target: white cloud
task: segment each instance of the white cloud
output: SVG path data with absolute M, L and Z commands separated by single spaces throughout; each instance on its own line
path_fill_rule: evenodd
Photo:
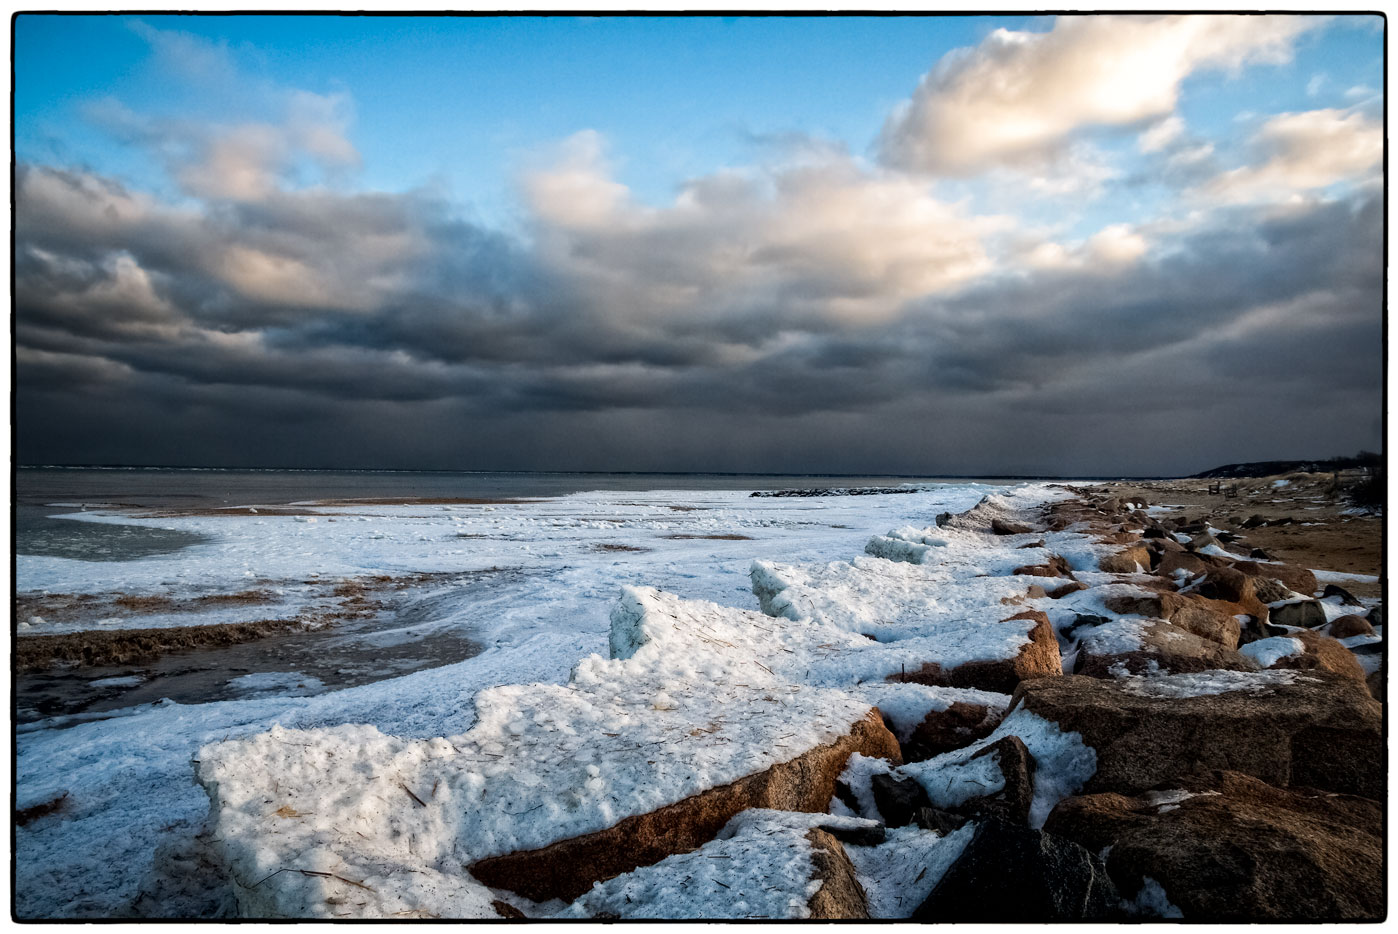
M 1138 149 L 1144 153 L 1160 151 L 1179 138 L 1184 131 L 1185 125 L 1183 119 L 1176 115 L 1171 115 L 1153 125 L 1138 137 Z
M 1306 191 L 1321 189 L 1340 182 L 1376 179 L 1382 163 L 1383 139 L 1381 124 L 1359 112 L 1334 109 L 1279 114 L 1266 121 L 1253 139 L 1253 147 L 1259 156 L 1259 162 L 1220 174 L 1205 185 L 1203 191 L 1208 197 L 1235 202 L 1282 201 Z
M 1289 60 L 1294 39 L 1319 21 L 1311 17 L 1206 15 L 1163 16 L 1062 16 L 1048 33 L 996 29 L 977 47 L 957 50 L 944 57 L 885 123 L 879 147 L 885 163 L 907 169 L 950 175 L 975 174 L 992 165 L 1037 163 L 1059 150 L 1076 130 L 1092 126 L 1128 126 L 1173 113 L 1182 80 L 1201 69 L 1237 69 L 1249 63 L 1282 63 Z
M 272 126 L 260 123 L 216 130 L 197 144 L 192 158 L 185 159 L 176 168 L 175 175 L 182 189 L 191 194 L 204 198 L 250 201 L 264 199 L 277 189 L 277 178 L 290 156 L 285 135 Z
M 247 201 L 262 201 L 285 189 L 288 177 L 299 157 L 306 157 L 328 174 L 360 165 L 360 155 L 346 135 L 352 117 L 349 99 L 341 95 L 320 95 L 298 90 L 285 93 L 284 115 L 278 122 L 254 122 L 233 126 L 172 126 L 165 132 L 186 138 L 183 146 L 175 147 L 174 174 L 184 191 L 202 198 Z
M 570 138 L 557 165 L 525 176 L 524 190 L 537 220 L 536 240 L 555 266 L 607 290 L 607 304 L 644 315 L 664 312 L 701 315 L 735 313 L 741 305 L 776 304 L 825 319 L 852 320 L 890 316 L 907 300 L 956 287 L 990 271 L 992 263 L 982 237 L 1006 225 L 1005 218 L 968 216 L 961 208 L 935 198 L 926 183 L 902 174 L 869 169 L 835 151 L 771 169 L 724 170 L 689 181 L 671 204 L 656 208 L 636 202 L 629 189 L 612 178 L 603 159 L 600 136 L 590 131 Z
M 222 115 L 216 120 L 138 114 L 113 97 L 94 101 L 85 108 L 90 119 L 128 141 L 145 147 L 165 162 L 169 173 L 186 193 L 199 198 L 245 202 L 263 201 L 288 189 L 298 165 L 313 164 L 327 178 L 360 165 L 360 155 L 348 136 L 354 117 L 353 100 L 344 93 L 321 94 L 284 86 L 241 72 L 226 46 L 186 32 L 158 29 L 138 20 L 130 27 L 150 44 L 156 72 L 195 86 L 207 110 Z
M 1091 255 L 1111 264 L 1127 264 L 1135 262 L 1144 256 L 1148 248 L 1147 240 L 1138 232 L 1125 224 L 1115 224 L 1107 227 L 1095 234 L 1087 241 L 1086 248 Z
M 237 80 L 238 70 L 226 45 L 213 43 L 202 37 L 181 31 L 160 29 L 140 20 L 130 22 L 130 28 L 150 45 L 160 69 L 183 80 L 205 82 Z
M 538 216 L 546 222 L 576 229 L 599 227 L 619 221 L 631 194 L 627 187 L 610 179 L 610 167 L 605 158 L 605 143 L 600 133 L 586 129 L 573 135 L 558 145 L 556 162 L 547 169 L 526 174 L 523 179 L 525 194 Z
M 1140 229 L 1126 224 L 1114 224 L 1103 228 L 1081 242 L 1067 244 L 1052 240 L 1044 240 L 1033 245 L 1023 244 L 1020 260 L 1029 269 L 1069 271 L 1088 271 L 1114 274 L 1144 258 L 1149 250 L 1150 242 Z

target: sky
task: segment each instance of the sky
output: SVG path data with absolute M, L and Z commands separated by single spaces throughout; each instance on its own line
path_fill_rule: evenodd
M 16 20 L 14 66 L 16 459 L 21 463 L 449 469 L 635 470 L 960 475 L 1170 475 L 1237 461 L 1318 457 L 1381 449 L 1383 353 L 1383 20 L 1377 16 L 643 17 L 21 16 Z

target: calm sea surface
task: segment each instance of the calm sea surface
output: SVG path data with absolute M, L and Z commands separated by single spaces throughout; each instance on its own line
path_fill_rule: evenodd
M 425 497 L 546 497 L 593 490 L 701 490 L 892 486 L 907 482 L 952 482 L 948 480 L 898 476 L 871 476 L 520 472 L 449 472 L 123 468 L 22 468 L 17 471 L 17 500 L 20 505 L 79 504 L 104 504 L 158 507 L 273 505 L 328 498 Z

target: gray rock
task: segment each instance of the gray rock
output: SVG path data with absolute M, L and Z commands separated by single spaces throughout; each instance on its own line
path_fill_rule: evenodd
M 916 810 L 931 806 L 930 799 L 920 783 L 914 779 L 901 779 L 889 774 L 877 773 L 871 776 L 871 789 L 875 803 L 887 826 L 900 827 L 912 824 Z
M 1269 622 L 1276 626 L 1285 626 L 1308 629 L 1326 624 L 1327 620 L 1322 604 L 1316 600 L 1312 599 L 1281 604 L 1270 609 Z

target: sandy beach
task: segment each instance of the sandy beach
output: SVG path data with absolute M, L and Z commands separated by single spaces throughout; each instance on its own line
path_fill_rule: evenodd
M 1196 479 L 1104 483 L 1091 488 L 1107 495 L 1137 499 L 1157 508 L 1162 515 L 1206 521 L 1233 532 L 1249 548 L 1260 548 L 1278 561 L 1315 570 L 1351 575 L 1343 582 L 1349 591 L 1367 597 L 1381 596 L 1383 513 L 1357 507 L 1348 492 L 1364 478 L 1354 472 L 1346 472 L 1338 479 L 1330 473 L 1297 473 L 1247 479 L 1217 481 L 1216 493 L 1209 490 L 1216 481 Z M 1227 496 L 1228 488 L 1236 489 L 1236 496 Z M 1255 517 L 1260 517 L 1261 523 L 1248 524 Z

